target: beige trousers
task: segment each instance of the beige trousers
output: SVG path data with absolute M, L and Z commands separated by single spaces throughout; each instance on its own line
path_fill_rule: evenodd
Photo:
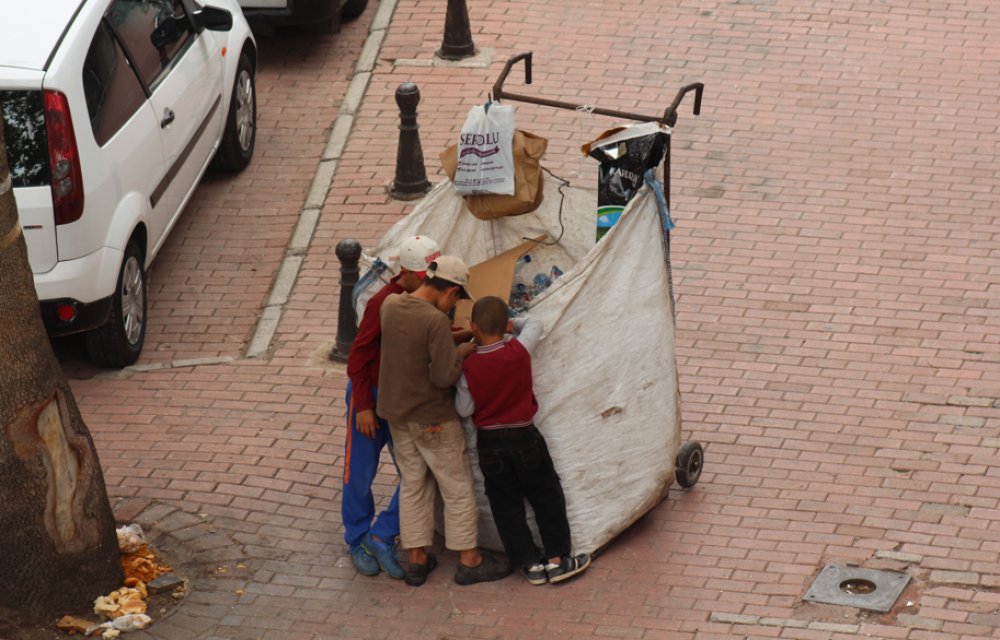
M 399 498 L 401 547 L 410 549 L 432 545 L 435 523 L 435 497 L 439 489 L 444 505 L 445 545 L 448 549 L 459 551 L 475 548 L 478 544 L 478 513 L 465 433 L 459 421 L 451 421 L 438 424 L 406 423 L 390 423 L 396 462 L 401 478 Z

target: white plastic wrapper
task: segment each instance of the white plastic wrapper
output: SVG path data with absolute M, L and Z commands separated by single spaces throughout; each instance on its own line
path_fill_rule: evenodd
M 515 191 L 515 175 L 513 151 L 513 138 L 515 130 L 514 107 L 492 103 L 488 109 L 480 104 L 470 109 L 460 134 L 457 150 L 457 166 L 454 181 L 454 188 L 457 193 L 465 195 L 480 194 L 492 194 L 513 195 Z
M 534 421 L 546 439 L 564 490 L 575 553 L 591 552 L 603 546 L 663 499 L 675 478 L 675 459 L 682 441 L 672 313 L 658 215 L 653 195 L 646 187 L 629 203 L 619 222 L 595 245 L 592 213 L 596 196 L 593 191 L 566 187 L 562 215 L 565 230 L 558 244 L 532 249 L 533 265 L 544 272 L 556 265 L 565 273 L 532 302 L 526 314 L 543 321 L 544 335 L 533 356 L 534 388 L 540 407 Z M 447 181 L 437 186 L 412 213 L 391 228 L 378 245 L 362 257 L 363 270 L 380 255 L 390 255 L 404 237 L 420 234 L 436 239 L 443 253 L 457 255 L 473 265 L 544 232 L 554 239 L 560 236 L 558 181 L 547 176 L 546 198 L 539 210 L 520 216 L 481 222 L 464 210 L 462 199 Z M 480 543 L 488 548 L 502 549 L 482 487 L 473 428 L 467 425 L 480 511 Z M 376 284 L 358 299 L 358 311 L 380 285 Z
M 116 532 L 120 553 L 126 554 L 130 554 L 135 552 L 143 545 L 147 543 L 143 530 L 139 524 L 131 524 L 116 528 Z

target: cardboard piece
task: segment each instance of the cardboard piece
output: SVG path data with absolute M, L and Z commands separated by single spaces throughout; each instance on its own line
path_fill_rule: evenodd
M 509 300 L 517 260 L 544 240 L 548 236 L 543 235 L 527 241 L 494 257 L 470 267 L 470 275 L 469 290 L 474 299 L 486 296 L 496 296 L 505 300 Z M 460 300 L 456 306 L 453 322 L 453 326 L 468 328 L 473 302 L 469 300 Z
M 475 217 L 484 220 L 490 220 L 507 216 L 523 215 L 538 208 L 543 200 L 543 180 L 540 160 L 547 148 L 547 139 L 522 130 L 517 130 L 514 135 L 512 145 L 515 170 L 515 193 L 511 195 L 488 194 L 463 196 L 466 207 Z M 454 178 L 457 167 L 457 145 L 451 145 L 439 155 L 443 167 L 450 180 Z

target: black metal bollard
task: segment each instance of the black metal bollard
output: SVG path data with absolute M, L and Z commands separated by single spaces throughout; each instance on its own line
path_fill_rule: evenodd
M 357 316 L 352 304 L 353 289 L 359 278 L 359 261 L 362 251 L 360 243 L 352 239 L 340 241 L 337 245 L 335 252 L 341 264 L 340 295 L 338 317 L 338 330 L 334 348 L 329 352 L 328 359 L 345 363 L 357 333 Z
M 417 106 L 420 100 L 419 88 L 414 83 L 403 83 L 396 90 L 395 99 L 400 109 L 400 133 L 398 146 L 395 178 L 389 187 L 389 193 L 394 199 L 411 200 L 421 197 L 429 191 L 431 186 L 427 178 L 419 135 L 419 128 L 417 122 Z
M 449 60 L 459 60 L 475 55 L 476 51 L 472 38 L 466 0 L 448 0 L 444 35 L 442 44 L 437 53 L 439 57 Z

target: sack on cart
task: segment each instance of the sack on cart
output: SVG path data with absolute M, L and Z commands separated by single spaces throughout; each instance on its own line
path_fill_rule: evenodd
M 601 242 L 594 244 L 594 190 L 563 186 L 557 179 L 545 176 L 547 197 L 536 210 L 520 216 L 483 221 L 467 215 L 464 201 L 448 181 L 438 185 L 415 209 L 387 232 L 378 245 L 362 255 L 362 269 L 384 261 L 378 257 L 392 254 L 405 237 L 421 234 L 435 238 L 443 253 L 456 255 L 475 266 L 524 243 L 524 238 L 548 237 L 529 250 L 532 258 L 525 277 L 548 273 L 555 267 L 564 273 L 531 300 L 525 314 L 540 319 L 545 331 L 533 355 L 533 385 L 540 407 L 534 422 L 544 435 L 563 486 L 575 552 L 591 552 L 603 546 L 662 500 L 675 478 L 675 462 L 681 442 L 678 382 L 674 353 L 674 328 L 661 223 L 654 195 L 646 187 L 639 191 Z M 474 426 L 466 425 L 476 484 L 480 517 L 480 544 L 490 548 L 502 549 L 484 492 L 476 454 Z M 380 285 L 375 276 L 358 296 L 357 312 Z M 511 283 L 515 266 L 511 259 L 507 284 Z M 477 295 L 474 267 L 470 289 Z

